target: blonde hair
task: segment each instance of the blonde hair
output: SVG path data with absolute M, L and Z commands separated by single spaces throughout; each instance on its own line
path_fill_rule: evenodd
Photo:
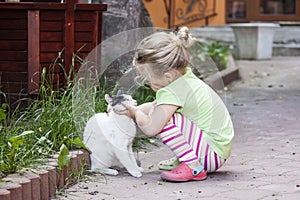
M 177 34 L 171 33 L 161 32 L 157 32 L 143 39 L 139 44 L 136 49 L 133 61 L 133 65 L 137 67 L 143 64 L 147 64 L 155 74 L 162 74 L 172 69 L 181 70 L 185 69 L 189 62 L 189 54 L 187 48 L 191 46 L 194 43 L 195 39 L 191 37 L 188 27 L 182 27 Z

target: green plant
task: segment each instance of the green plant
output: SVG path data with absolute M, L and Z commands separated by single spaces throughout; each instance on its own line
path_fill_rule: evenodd
M 227 66 L 227 57 L 229 54 L 229 48 L 219 41 L 214 41 L 204 48 L 204 50 L 208 52 L 208 55 L 212 57 L 212 58 L 216 63 L 217 66 L 219 70 L 222 70 L 226 68 Z
M 6 153 L 7 158 L 1 161 L 0 164 L 0 168 L 2 172 L 11 173 L 16 171 L 18 166 L 18 163 L 21 159 L 23 157 L 18 155 L 22 155 L 21 150 L 23 148 L 21 148 L 24 144 L 24 137 L 25 137 L 35 132 L 31 131 L 25 131 L 19 135 L 15 136 L 9 138 L 6 146 L 7 146 L 7 155 Z
M 138 105 L 142 104 L 146 102 L 150 102 L 155 100 L 155 93 L 149 86 L 145 85 L 144 85 L 142 86 L 141 86 L 137 89 L 136 89 L 132 95 L 133 98 L 137 101 Z
M 230 53 L 230 51 L 229 47 L 220 41 L 206 40 L 208 41 L 197 41 L 190 49 L 191 59 L 194 66 L 199 68 L 198 70 L 202 74 L 196 74 L 202 78 L 206 77 L 209 75 L 214 72 L 224 70 L 227 66 L 227 58 Z
M 6 121 L 6 114 L 4 110 L 5 109 L 0 108 L 0 129 L 2 129 L 4 125 L 6 127 L 7 126 Z

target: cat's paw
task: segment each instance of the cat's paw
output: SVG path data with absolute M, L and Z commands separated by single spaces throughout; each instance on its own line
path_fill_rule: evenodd
M 110 175 L 117 176 L 119 174 L 117 170 L 113 169 L 106 169 L 105 172 L 105 174 Z
M 140 172 L 129 172 L 132 176 L 138 178 L 142 177 L 142 173 Z
M 138 167 L 138 168 L 140 172 L 144 172 L 144 168 L 140 167 Z
M 114 169 L 106 168 L 108 169 L 99 169 L 87 170 L 91 173 L 104 174 L 109 175 L 116 176 L 118 175 L 118 171 Z

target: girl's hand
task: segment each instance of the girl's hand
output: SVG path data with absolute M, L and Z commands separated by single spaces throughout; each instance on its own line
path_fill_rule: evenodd
M 120 111 L 114 110 L 116 113 L 122 115 L 126 115 L 134 120 L 135 120 L 135 115 L 137 108 L 137 107 L 124 103 L 121 103 L 126 109 Z

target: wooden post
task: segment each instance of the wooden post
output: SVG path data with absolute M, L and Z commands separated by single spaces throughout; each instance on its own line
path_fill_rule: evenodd
M 102 39 L 102 13 L 101 13 L 98 11 L 96 11 L 94 16 L 95 24 L 93 32 L 93 38 L 95 38 L 96 39 L 92 42 L 94 43 L 93 46 L 96 47 L 96 48 L 93 53 L 95 58 L 95 60 L 93 60 L 99 68 L 101 66 L 100 61 L 101 63 L 100 58 L 101 48 L 96 46 L 99 45 L 101 43 Z
M 40 72 L 39 68 L 40 62 L 40 44 L 39 46 L 40 40 L 39 34 L 40 28 L 40 17 L 39 10 L 28 10 L 28 37 L 28 85 L 27 83 L 28 89 L 28 94 L 37 94 L 38 92 L 38 87 L 40 83 Z
M 95 16 L 94 14 L 95 18 L 95 24 L 93 32 L 94 32 L 93 34 L 93 38 L 95 38 L 95 47 L 101 43 L 102 39 L 101 40 L 102 36 L 102 13 L 98 11 L 95 11 Z
M 66 0 L 65 20 L 65 44 L 65 60 L 64 65 L 67 75 L 68 75 L 70 70 L 72 66 L 72 60 L 73 54 L 75 50 L 75 18 L 75 0 Z

